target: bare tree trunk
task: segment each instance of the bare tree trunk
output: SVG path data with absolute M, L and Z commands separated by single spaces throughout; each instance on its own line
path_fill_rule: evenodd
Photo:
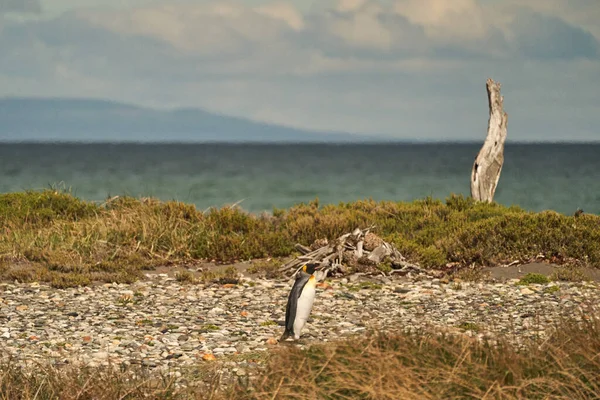
M 500 83 L 488 79 L 486 84 L 489 104 L 489 110 L 488 133 L 483 145 L 474 162 L 471 177 L 471 194 L 472 198 L 478 201 L 483 201 L 492 202 L 499 179 L 504 160 L 504 145 L 507 134 L 507 115 L 503 110 L 503 98 L 500 94 Z

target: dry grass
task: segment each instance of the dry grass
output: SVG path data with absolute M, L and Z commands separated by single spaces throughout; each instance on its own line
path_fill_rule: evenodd
M 204 364 L 184 374 L 184 378 L 195 385 L 179 389 L 171 378 L 138 374 L 132 378 L 132 370 L 112 372 L 101 368 L 40 368 L 29 374 L 9 363 L 0 365 L 0 399 L 147 399 L 245 399 L 249 400 L 278 399 L 490 399 L 598 399 L 600 392 L 600 318 L 588 318 L 585 323 L 563 322 L 552 337 L 544 342 L 531 342 L 519 350 L 504 341 L 495 346 L 460 336 L 444 336 L 432 332 L 396 333 L 373 333 L 363 337 L 351 338 L 334 343 L 314 345 L 304 350 L 288 346 L 280 346 L 264 359 L 267 364 L 263 374 L 251 380 L 233 381 L 219 391 L 216 368 Z
M 131 371 L 124 372 L 112 369 L 96 367 L 92 368 L 86 367 L 82 368 L 66 367 L 59 368 L 44 366 L 37 368 L 33 372 L 20 368 L 13 363 L 0 364 L 0 399 L 4 400 L 59 399 L 63 400 L 88 399 L 106 400 L 121 399 L 161 399 L 190 398 L 203 398 L 201 392 L 210 393 L 216 391 L 209 385 L 197 390 L 189 389 L 183 390 L 176 388 L 174 378 L 154 376 L 150 378 L 132 374 Z
M 530 260 L 541 254 L 549 261 L 584 266 L 600 267 L 600 216 L 584 214 L 576 218 L 551 212 L 533 213 L 494 204 L 475 203 L 469 198 L 451 196 L 444 202 L 430 198 L 409 203 L 364 201 L 320 207 L 318 201 L 298 205 L 287 210 L 274 210 L 273 216 L 248 214 L 242 210 L 227 207 L 200 212 L 194 206 L 177 202 L 160 202 L 154 199 L 117 198 L 100 205 L 83 202 L 67 193 L 49 191 L 0 194 L 0 278 L 24 281 L 47 281 L 58 287 L 85 285 L 93 281 L 130 282 L 137 280 L 144 269 L 151 269 L 158 265 L 193 264 L 205 259 L 226 262 L 271 257 L 284 257 L 294 254 L 294 243 L 309 244 L 320 238 L 334 238 L 358 226 L 363 227 L 375 224 L 379 235 L 395 244 L 408 259 L 430 268 L 445 268 L 448 263 L 466 265 L 489 265 Z
M 334 344 L 313 346 L 307 350 L 281 349 L 274 354 L 263 379 L 258 381 L 254 391 L 248 391 L 242 396 L 242 387 L 230 398 L 263 399 L 485 399 L 596 399 L 600 397 L 600 321 L 596 319 L 582 326 L 568 325 L 561 327 L 555 336 L 543 344 L 532 343 L 520 352 L 505 342 L 496 347 L 464 337 L 439 336 L 431 333 L 411 334 L 375 334 L 368 337 L 344 341 Z
M 580 268 L 576 267 L 572 268 L 560 268 L 551 275 L 550 279 L 557 281 L 569 281 L 573 282 L 580 281 L 578 282 L 585 281 L 589 281 L 590 278 L 586 272 Z
M 258 261 L 248 268 L 247 272 L 251 274 L 256 274 L 262 277 L 269 278 L 273 278 L 277 277 L 279 273 L 279 269 L 284 262 L 280 259 L 271 259 Z

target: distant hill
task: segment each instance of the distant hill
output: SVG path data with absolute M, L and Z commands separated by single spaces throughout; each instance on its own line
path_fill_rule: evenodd
M 42 98 L 28 98 L 9 97 L 0 99 L 0 141 L 78 141 L 85 142 L 132 141 L 155 142 L 175 141 L 180 142 L 349 142 L 376 140 L 376 138 L 338 133 L 308 131 L 253 121 L 247 119 L 215 114 L 199 109 L 190 109 L 158 110 L 109 101 L 88 99 Z

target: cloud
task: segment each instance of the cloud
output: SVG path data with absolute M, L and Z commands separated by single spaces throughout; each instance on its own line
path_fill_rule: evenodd
M 441 0 L 400 0 L 395 2 L 394 7 L 395 12 L 407 18 L 411 23 L 422 26 L 427 36 L 439 41 L 454 40 L 463 40 L 484 39 L 489 28 L 482 7 L 474 0 L 455 0 L 451 1 Z
M 390 50 L 393 43 L 393 30 L 380 18 L 384 12 L 384 8 L 376 2 L 372 1 L 366 1 L 346 0 L 339 3 L 337 11 L 331 14 L 330 17 L 325 19 L 326 32 L 334 37 L 339 38 L 347 44 L 359 48 Z
M 292 7 L 285 4 L 274 4 L 253 9 L 234 3 L 216 2 L 209 4 L 194 4 L 174 5 L 168 4 L 150 7 L 142 7 L 133 9 L 128 12 L 114 11 L 104 12 L 90 11 L 78 13 L 77 17 L 112 32 L 128 35 L 135 34 L 149 37 L 166 42 L 176 48 L 189 54 L 215 56 L 230 55 L 245 55 L 260 45 L 271 44 L 284 40 L 284 32 L 303 29 L 302 15 Z
M 302 14 L 293 6 L 287 3 L 280 2 L 264 5 L 256 8 L 256 12 L 277 20 L 281 20 L 288 24 L 293 30 L 299 31 L 304 28 L 304 19 Z
M 597 58 L 600 54 L 600 46 L 596 38 L 589 32 L 579 27 L 574 26 L 556 17 L 551 17 L 530 11 L 524 10 L 516 16 L 511 25 L 512 30 L 515 34 L 515 45 L 521 55 L 541 59 L 554 59 Z
M 497 5 L 496 9 L 501 11 L 509 19 L 517 15 L 523 10 L 529 10 L 548 17 L 557 17 L 561 20 L 573 26 L 578 27 L 590 33 L 595 36 L 596 40 L 600 40 L 600 24 L 597 23 L 600 19 L 600 9 L 597 0 L 528 0 L 526 3 L 521 0 L 504 0 Z
M 168 3 L 117 11 L 81 11 L 74 15 L 76 19 L 118 35 L 137 35 L 166 43 L 189 56 L 221 61 L 230 60 L 264 59 L 268 63 L 282 64 L 275 61 L 275 55 L 287 55 L 302 64 L 320 57 L 379 59 L 385 63 L 417 57 L 441 59 L 484 57 L 562 58 L 594 57 L 599 43 L 592 34 L 557 17 L 549 17 L 527 8 L 515 6 L 503 8 L 499 13 L 488 4 L 484 6 L 474 0 L 398 0 L 387 3 L 375 0 L 340 0 L 328 8 L 304 16 L 290 4 L 281 2 L 254 7 L 245 6 L 235 2 L 191 3 Z M 253 62 L 256 67 L 265 67 L 262 63 Z
M 468 0 L 447 1 L 439 0 L 341 0 L 321 3 L 310 12 L 302 15 L 291 3 L 280 2 L 253 7 L 226 1 L 194 3 L 164 2 L 136 8 L 108 10 L 79 9 L 56 18 L 8 23 L 0 33 L 0 94 L 81 96 L 108 98 L 153 106 L 197 106 L 216 111 L 306 128 L 379 133 L 402 138 L 482 138 L 488 120 L 484 81 L 490 76 L 502 82 L 509 119 L 509 138 L 530 139 L 543 134 L 556 139 L 567 130 L 590 136 L 600 119 L 594 107 L 600 80 L 597 38 L 573 16 L 566 20 L 547 9 L 506 4 Z
M 39 0 L 0 0 L 0 14 L 13 13 L 32 13 L 36 14 L 41 12 L 41 5 Z

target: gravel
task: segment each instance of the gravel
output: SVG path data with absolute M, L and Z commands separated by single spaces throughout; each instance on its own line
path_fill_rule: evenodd
M 212 360 L 223 360 L 227 369 L 239 377 L 246 376 L 261 353 L 275 346 L 282 332 L 286 301 L 291 284 L 289 280 L 243 279 L 239 285 L 183 284 L 163 274 L 148 274 L 148 279 L 131 284 L 108 284 L 90 287 L 56 289 L 40 284 L 0 283 L 0 354 L 18 361 L 22 365 L 39 362 L 50 362 L 56 365 L 83 363 L 89 365 L 140 365 L 152 370 L 167 370 L 179 377 L 181 368 Z M 402 330 L 436 327 L 485 339 L 502 332 L 519 344 L 525 338 L 548 334 L 554 323 L 564 317 L 578 317 L 599 310 L 596 304 L 600 287 L 597 283 L 555 283 L 520 286 L 514 280 L 503 283 L 445 283 L 438 279 L 403 281 L 398 278 L 375 284 L 354 278 L 329 280 L 319 288 L 311 317 L 303 332 L 301 345 L 334 340 L 347 335 L 361 334 L 369 329 Z

